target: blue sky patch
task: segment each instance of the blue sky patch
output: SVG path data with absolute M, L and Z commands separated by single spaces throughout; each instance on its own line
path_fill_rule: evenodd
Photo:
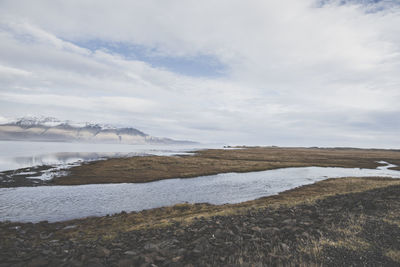
M 200 55 L 184 57 L 176 57 L 160 55 L 162 53 L 157 53 L 157 49 L 153 49 L 147 47 L 120 42 L 107 42 L 99 40 L 89 40 L 91 41 L 77 42 L 69 41 L 81 47 L 94 51 L 101 49 L 104 49 L 113 54 L 117 54 L 131 60 L 137 60 L 145 62 L 156 68 L 161 68 L 166 69 L 172 72 L 188 76 L 201 77 L 219 77 L 224 75 L 227 71 L 227 67 L 218 60 L 215 56 L 209 55 Z
M 341 5 L 350 4 L 375 4 L 380 2 L 384 2 L 384 0 L 338 0 L 320 0 L 321 5 L 328 4 L 334 2 L 335 2 Z
M 316 4 L 317 7 L 322 8 L 327 5 L 331 4 L 342 5 L 359 5 L 364 7 L 364 12 L 367 13 L 375 13 L 384 11 L 400 5 L 400 1 L 382 0 L 318 0 Z

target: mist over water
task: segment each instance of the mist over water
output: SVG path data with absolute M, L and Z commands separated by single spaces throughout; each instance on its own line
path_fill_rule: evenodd
M 179 154 L 195 150 L 207 148 L 217 148 L 222 146 L 216 145 L 203 145 L 199 144 L 193 145 L 137 145 L 115 144 L 101 144 L 79 143 L 47 142 L 31 142 L 9 141 L 0 141 L 0 171 L 12 170 L 22 168 L 44 165 L 67 165 L 82 161 L 89 161 L 112 157 L 122 157 L 148 155 L 168 155 Z

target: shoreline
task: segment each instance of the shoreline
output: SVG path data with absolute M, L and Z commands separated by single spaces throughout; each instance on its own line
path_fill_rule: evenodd
M 388 264 L 398 263 L 397 258 L 400 247 L 397 243 L 392 244 L 383 236 L 400 234 L 400 180 L 388 178 L 336 178 L 323 181 L 286 191 L 276 195 L 236 204 L 217 205 L 203 204 L 180 204 L 173 206 L 128 213 L 124 212 L 105 217 L 93 217 L 53 223 L 42 222 L 34 223 L 0 222 L 1 244 L 0 260 L 8 265 L 41 263 L 55 265 L 63 263 L 82 265 L 93 263 L 114 266 L 120 266 L 124 263 L 168 266 L 174 263 L 199 265 L 242 264 L 286 264 L 291 262 L 325 264 L 340 264 L 346 255 L 346 263 L 352 262 L 360 264 L 384 262 Z M 371 225 L 382 228 L 381 236 L 372 238 L 376 233 L 370 231 Z M 240 254 L 231 243 L 239 242 L 246 253 Z M 254 254 L 255 244 L 261 254 Z M 359 236 L 360 229 L 364 231 L 363 235 Z
M 49 180 L 26 178 L 33 175 L 14 175 L 15 170 L 2 172 L 0 188 L 18 187 L 23 186 L 103 184 L 110 183 L 144 183 L 166 179 L 183 178 L 189 178 L 233 172 L 241 173 L 261 171 L 293 167 L 334 167 L 374 169 L 382 165 L 378 161 L 386 161 L 400 166 L 400 151 L 394 150 L 339 148 L 292 148 L 270 147 L 240 147 L 236 149 L 209 149 L 194 151 L 192 155 L 156 156 L 139 156 L 120 158 L 111 158 L 86 162 L 78 166 L 74 166 L 60 171 L 65 171 L 69 174 Z M 37 170 L 50 169 L 55 166 L 38 166 L 18 170 L 26 171 Z M 396 167 L 392 170 L 400 170 L 400 167 Z
M 294 188 L 324 180 L 328 178 L 336 179 L 344 177 L 377 177 L 400 178 L 400 172 L 387 169 L 396 165 L 379 162 L 387 165 L 373 170 L 368 169 L 327 167 L 288 168 L 258 172 L 221 174 L 212 176 L 204 176 L 188 179 L 171 179 L 145 183 L 125 183 L 60 186 L 23 187 L 1 190 L 0 200 L 3 204 L 3 209 L 0 213 L 2 220 L 38 222 L 44 220 L 52 222 L 82 218 L 89 216 L 103 216 L 124 211 L 128 212 L 146 210 L 183 203 L 209 203 L 213 205 L 232 204 L 239 203 L 277 194 Z
M 254 147 L 256 148 L 225 149 L 210 149 L 194 151 L 194 155 L 172 156 L 149 156 L 114 159 L 92 162 L 79 166 L 71 168 L 69 175 L 56 178 L 50 183 L 56 185 L 68 185 L 114 183 L 141 183 L 174 178 L 189 178 L 233 172 L 242 173 L 293 167 L 341 167 L 374 169 L 382 165 L 376 162 L 384 160 L 400 166 L 400 151 L 376 150 L 349 149 L 289 148 L 269 147 Z M 397 166 L 395 170 L 400 170 Z

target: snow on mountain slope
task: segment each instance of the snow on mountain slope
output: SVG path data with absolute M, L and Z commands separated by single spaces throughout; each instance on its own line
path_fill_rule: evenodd
M 117 128 L 107 124 L 98 124 L 86 122 L 73 122 L 68 120 L 66 121 L 62 121 L 56 118 L 52 117 L 21 117 L 23 118 L 19 118 L 14 121 L 7 123 L 9 124 L 13 124 L 22 126 L 27 127 L 39 126 L 54 127 L 58 126 L 65 125 L 77 128 L 89 127 L 105 129 L 117 129 Z
M 0 125 L 0 140 L 42 141 L 82 142 L 107 143 L 140 144 L 152 144 L 193 143 L 186 141 L 178 141 L 166 138 L 152 137 L 134 128 L 118 128 L 110 125 L 91 123 L 80 123 L 68 121 L 62 121 L 52 117 L 23 117 L 11 122 Z

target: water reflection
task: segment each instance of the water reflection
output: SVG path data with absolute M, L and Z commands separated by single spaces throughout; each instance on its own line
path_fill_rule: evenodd
M 109 144 L 88 144 L 66 143 L 27 142 L 0 141 L 0 171 L 4 171 L 43 165 L 66 165 L 78 162 L 89 161 L 113 157 L 124 157 L 150 155 L 164 155 L 185 154 L 189 151 L 192 151 L 204 148 L 210 148 L 213 146 L 199 145 L 194 146 L 176 145 L 131 145 Z
M 29 156 L 12 157 L 6 158 L 0 158 L 0 171 L 24 168 L 35 166 L 48 165 L 54 166 L 57 165 L 68 165 L 73 163 L 103 159 L 111 157 L 120 157 L 140 155 L 145 155 L 142 153 L 113 153 L 109 152 L 105 153 L 83 152 L 59 152 L 61 153 L 45 154 Z
M 86 152 L 60 152 L 60 153 L 37 155 L 28 157 L 16 157 L 11 160 L 21 166 L 30 166 L 45 165 L 66 164 L 70 164 L 75 162 L 84 161 L 89 161 L 107 158 L 114 157 L 120 157 L 140 155 L 146 155 L 143 153 L 116 153 L 108 152 L 104 153 Z

